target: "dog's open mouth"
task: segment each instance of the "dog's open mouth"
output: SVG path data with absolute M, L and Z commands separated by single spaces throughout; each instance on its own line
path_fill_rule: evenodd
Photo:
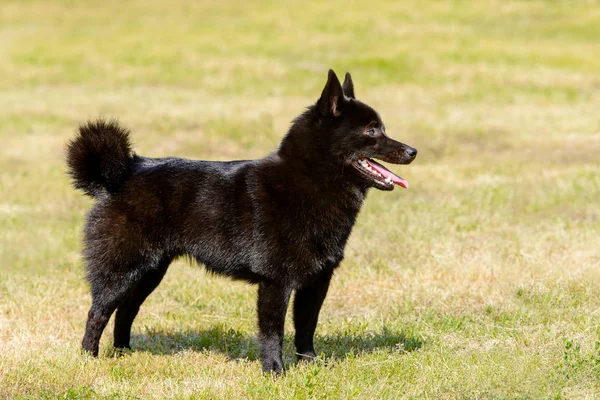
M 395 184 L 408 190 L 408 182 L 404 179 L 396 175 L 382 165 L 369 158 L 359 158 L 354 164 L 355 168 L 362 174 L 372 179 L 375 185 L 376 186 L 384 190 L 392 190 Z

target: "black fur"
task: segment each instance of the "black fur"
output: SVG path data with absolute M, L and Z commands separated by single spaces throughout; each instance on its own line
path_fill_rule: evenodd
M 129 139 L 129 131 L 119 126 L 116 120 L 105 121 L 99 118 L 96 122 L 89 122 L 80 126 L 78 135 L 70 143 L 67 150 L 67 162 L 69 166 L 69 171 L 76 188 L 81 189 L 87 194 L 94 197 L 99 197 L 106 193 L 113 193 L 120 187 L 131 172 L 134 162 L 133 153 Z
M 129 348 L 131 325 L 143 301 L 157 287 L 173 258 L 186 255 L 205 265 L 209 271 L 258 284 L 258 315 L 260 354 L 264 372 L 283 371 L 282 348 L 285 316 L 291 294 L 295 291 L 293 310 L 296 331 L 295 343 L 300 360 L 314 358 L 313 338 L 319 313 L 334 270 L 342 260 L 345 246 L 369 187 L 391 190 L 394 186 L 375 181 L 357 167 L 358 157 L 374 157 L 394 163 L 411 163 L 417 150 L 388 138 L 379 115 L 371 108 L 355 99 L 351 77 L 347 73 L 343 88 L 334 72 L 330 70 L 327 83 L 319 100 L 296 119 L 276 152 L 260 160 L 220 162 L 197 161 L 174 158 L 154 159 L 133 154 L 126 130 L 113 121 L 98 120 L 81 126 L 78 135 L 68 146 L 68 165 L 75 187 L 98 199 L 87 218 L 84 253 L 88 280 L 91 286 L 92 303 L 82 344 L 84 349 L 97 356 L 101 335 L 111 315 L 116 311 L 114 343 L 117 348 Z

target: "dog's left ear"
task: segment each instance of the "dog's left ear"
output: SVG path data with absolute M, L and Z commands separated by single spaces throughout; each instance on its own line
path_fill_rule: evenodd
M 341 115 L 344 98 L 344 93 L 338 78 L 331 68 L 328 73 L 328 79 L 320 98 L 317 102 L 317 107 L 323 116 L 337 116 Z
M 353 82 L 351 76 L 349 72 L 346 72 L 345 77 L 344 84 L 343 82 L 342 88 L 345 95 L 350 98 L 355 99 L 354 87 Z

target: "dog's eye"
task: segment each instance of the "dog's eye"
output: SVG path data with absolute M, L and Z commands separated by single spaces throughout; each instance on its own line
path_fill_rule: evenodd
M 369 129 L 366 132 L 367 135 L 371 136 L 375 136 L 375 129 L 373 128 Z

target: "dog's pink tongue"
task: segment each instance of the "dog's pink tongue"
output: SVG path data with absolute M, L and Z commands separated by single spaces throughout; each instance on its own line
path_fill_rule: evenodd
M 406 189 L 408 189 L 408 182 L 404 179 L 394 174 L 392 174 L 392 182 L 396 183 L 395 184 L 400 186 Z
M 408 189 L 408 182 L 404 179 L 396 175 L 383 166 L 369 159 L 368 161 L 372 168 L 374 169 L 386 178 L 386 179 L 391 176 L 391 180 L 393 183 L 406 189 Z

